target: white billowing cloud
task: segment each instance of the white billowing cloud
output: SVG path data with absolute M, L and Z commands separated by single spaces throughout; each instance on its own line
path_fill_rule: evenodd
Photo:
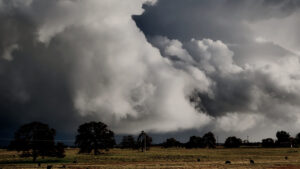
M 300 98 L 299 92 L 300 80 L 299 76 L 300 68 L 299 56 L 292 54 L 284 55 L 280 58 L 274 59 L 270 57 L 266 58 L 260 62 L 251 62 L 243 67 L 238 66 L 234 61 L 234 54 L 225 44 L 220 41 L 214 41 L 209 39 L 197 40 L 193 39 L 183 43 L 177 40 L 170 40 L 165 37 L 155 37 L 150 39 L 151 43 L 159 48 L 164 56 L 170 59 L 176 67 L 185 70 L 186 67 L 191 67 L 195 70 L 200 70 L 209 80 L 207 84 L 208 90 L 204 90 L 209 98 L 208 105 L 204 98 L 200 97 L 198 101 L 207 112 L 209 114 L 216 117 L 211 118 L 211 124 L 217 132 L 228 132 L 241 133 L 247 131 L 252 131 L 256 128 L 260 128 L 271 126 L 279 128 L 282 127 L 294 131 L 298 127 L 295 127 L 297 123 L 298 105 Z M 294 126 L 292 130 L 286 125 L 286 121 L 291 121 L 290 125 Z M 260 41 L 255 42 L 258 44 L 264 44 L 270 42 Z M 192 58 L 188 62 L 186 58 Z
M 262 115 L 258 114 L 252 114 L 250 113 L 246 114 L 232 113 L 228 113 L 216 119 L 216 124 L 217 130 L 225 131 L 227 132 L 231 131 L 236 132 L 242 132 L 253 128 L 260 123 L 263 122 L 264 117 Z
M 91 0 L 87 1 L 75 0 L 54 1 L 42 0 L 34 0 L 28 4 L 22 4 L 15 1 L 33 20 L 38 25 L 37 34 L 40 41 L 48 45 L 58 38 L 74 52 L 74 56 L 68 56 L 67 52 L 62 51 L 61 55 L 73 60 L 76 65 L 72 65 L 71 86 L 74 97 L 74 106 L 79 112 L 81 116 L 92 116 L 109 124 L 116 132 L 127 133 L 138 132 L 142 130 L 160 132 L 175 131 L 181 129 L 199 128 L 211 122 L 209 116 L 195 110 L 189 101 L 189 95 L 196 88 L 203 92 L 208 92 L 210 82 L 202 71 L 188 65 L 185 69 L 175 68 L 170 60 L 161 56 L 158 50 L 148 43 L 143 33 L 137 27 L 131 16 L 143 13 L 142 4 L 146 1 L 138 0 L 129 1 L 117 0 Z M 180 54 L 183 58 L 184 52 L 180 50 L 181 42 L 174 42 L 167 51 L 171 55 Z
M 157 132 L 167 132 L 190 129 L 202 129 L 207 127 L 211 130 L 239 133 L 261 129 L 266 126 L 268 132 L 271 127 L 299 129 L 300 78 L 300 66 L 299 57 L 296 53 L 298 40 L 292 37 L 297 32 L 292 25 L 296 12 L 285 19 L 285 15 L 276 20 L 269 16 L 265 19 L 255 19 L 259 14 L 247 16 L 249 11 L 243 15 L 236 14 L 232 17 L 211 20 L 204 25 L 199 21 L 188 33 L 205 33 L 194 38 L 173 39 L 163 36 L 149 37 L 150 44 L 132 19 L 132 15 L 138 15 L 143 12 L 142 3 L 155 5 L 156 1 L 134 0 L 127 1 L 121 0 L 19 0 L 0 1 L 0 9 L 5 19 L 1 23 L 10 23 L 19 29 L 3 29 L 12 30 L 0 44 L 1 55 L 0 64 L 1 78 L 11 80 L 15 85 L 16 90 L 9 94 L 16 96 L 22 104 L 38 102 L 40 95 L 29 90 L 36 84 L 44 99 L 52 95 L 46 92 L 41 84 L 50 84 L 50 91 L 56 92 L 61 90 L 71 92 L 72 106 L 72 113 L 78 113 L 76 117 L 103 121 L 118 133 L 135 133 L 143 130 Z M 288 26 L 281 36 L 279 32 L 283 29 L 273 29 L 270 34 L 266 28 L 268 23 L 277 28 L 282 18 Z M 190 96 L 196 92 L 198 104 L 196 109 L 190 101 Z M 35 76 L 34 72 L 39 72 L 37 80 L 33 78 L 22 77 L 23 73 L 28 76 Z M 222 16 L 227 10 L 216 12 L 212 17 Z M 220 20 L 225 21 L 231 19 L 235 22 L 227 22 L 213 23 Z M 52 104 L 58 107 L 64 107 L 57 103 L 50 99 Z M 41 107 L 45 110 L 50 104 L 46 102 Z M 23 68 L 24 64 L 34 67 L 33 69 Z M 208 27 L 199 32 L 199 25 Z M 196 10 L 201 11 L 211 10 L 202 5 L 203 10 Z M 212 29 L 221 27 L 225 32 Z M 184 21 L 191 20 L 182 15 Z M 223 37 L 222 41 L 213 37 Z M 174 29 L 182 28 L 174 25 Z M 9 82 L 5 86 L 12 87 Z M 213 4 L 220 3 L 216 0 Z M 224 8 L 229 8 L 230 4 Z M 20 20 L 20 25 L 16 24 Z M 25 37 L 23 31 L 27 33 Z
M 226 44 L 225 44 L 221 41 L 214 41 L 210 39 L 197 40 L 193 39 L 187 44 L 188 51 L 192 52 L 192 55 L 199 65 L 202 68 L 208 73 L 216 73 L 214 72 L 225 74 L 232 73 L 236 73 L 242 70 L 241 69 L 241 68 L 233 63 L 233 58 L 232 58 L 234 54 L 231 50 L 229 50 Z

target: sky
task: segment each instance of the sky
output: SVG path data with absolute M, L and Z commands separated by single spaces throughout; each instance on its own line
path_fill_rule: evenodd
M 34 121 L 42 121 L 57 130 L 57 139 L 73 141 L 77 129 L 80 124 L 90 121 L 102 121 L 119 136 L 129 134 L 137 134 L 143 130 L 151 134 L 157 143 L 171 136 L 184 142 L 192 135 L 202 135 L 211 130 L 221 142 L 232 135 L 245 139 L 249 136 L 250 141 L 259 141 L 263 138 L 274 137 L 277 130 L 286 130 L 293 136 L 300 132 L 300 29 L 300 2 L 295 0 L 122 0 L 0 0 L 0 138 L 2 142 L 11 138 L 14 132 L 20 125 Z

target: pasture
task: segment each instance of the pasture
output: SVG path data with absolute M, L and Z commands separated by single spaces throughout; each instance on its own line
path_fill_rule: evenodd
M 204 168 L 202 169 L 211 168 L 270 168 L 275 169 L 300 168 L 300 148 L 244 148 L 228 149 L 224 148 L 208 149 L 196 149 L 174 148 L 166 149 L 158 147 L 154 147 L 144 153 L 136 150 L 124 149 L 112 149 L 109 151 L 97 156 L 84 154 L 77 154 L 78 149 L 66 149 L 66 157 L 61 159 L 57 158 L 43 158 L 39 157 L 37 161 L 41 163 L 41 166 L 39 167 L 37 163 L 33 163 L 31 158 L 20 158 L 17 152 L 12 151 L 0 150 L 0 168 L 5 169 L 37 168 L 46 168 L 47 165 L 51 165 L 55 168 L 83 169 L 110 168 L 114 169 L 125 168 Z M 254 164 L 250 164 L 250 159 L 254 160 Z M 232 164 L 225 164 L 225 161 L 230 161 Z

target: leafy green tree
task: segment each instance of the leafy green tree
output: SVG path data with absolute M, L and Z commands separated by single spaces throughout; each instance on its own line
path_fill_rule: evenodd
M 107 151 L 115 145 L 114 133 L 110 130 L 107 127 L 107 125 L 101 122 L 88 122 L 90 123 L 85 123 L 79 126 L 78 130 L 78 134 L 76 137 L 75 145 L 79 147 L 80 149 L 79 153 L 91 153 L 93 150 L 95 155 L 96 155 L 100 154 L 100 150 L 105 150 Z
M 240 147 L 241 143 L 242 145 L 242 141 L 241 139 L 234 136 L 230 136 L 232 137 L 228 137 L 225 142 L 224 147 L 229 148 L 236 148 Z
M 42 156 L 43 157 L 47 156 L 54 157 L 64 157 L 64 148 L 59 143 L 56 147 L 54 139 L 55 135 L 55 130 L 51 128 L 46 124 L 44 124 L 40 122 L 31 122 L 33 123 L 26 124 L 21 126 L 15 133 L 14 139 L 10 144 L 10 149 L 13 149 L 18 151 L 22 151 L 22 157 L 32 157 L 34 162 L 35 162 L 38 156 Z

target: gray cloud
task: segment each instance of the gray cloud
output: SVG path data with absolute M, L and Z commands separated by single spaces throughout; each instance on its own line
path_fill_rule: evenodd
M 8 25 L 7 29 L 2 31 L 8 38 L 1 38 L 2 59 L 1 81 L 5 82 L 1 88 L 1 98 L 3 102 L 1 114 L 2 119 L 6 119 L 7 123 L 2 123 L 1 130 L 6 130 L 13 126 L 33 120 L 38 120 L 47 122 L 59 129 L 68 132 L 75 132 L 78 124 L 87 120 L 100 120 L 108 124 L 116 133 L 136 133 L 142 130 L 157 132 L 166 132 L 201 127 L 209 122 L 209 117 L 202 113 L 197 112 L 191 105 L 187 98 L 190 91 L 200 83 L 207 83 L 206 87 L 198 87 L 202 91 L 206 91 L 209 83 L 201 71 L 193 70 L 194 74 L 190 75 L 187 71 L 179 69 L 173 67 L 170 62 L 162 57 L 157 49 L 152 47 L 146 40 L 143 34 L 139 31 L 131 17 L 134 14 L 139 14 L 143 11 L 141 7 L 144 1 L 135 0 L 130 3 L 119 1 L 64 1 L 51 1 L 45 0 L 21 1 L 16 0 L 12 1 L 1 1 L 3 11 L 4 25 Z M 104 8 L 99 12 L 99 7 Z
M 90 1 L 74 0 L 53 1 L 45 0 L 0 0 L 0 28 L 0 118 L 4 119 L 0 125 L 0 134 L 10 131 L 20 124 L 34 120 L 44 121 L 64 133 L 74 133 L 79 124 L 88 120 L 100 120 L 106 123 L 119 134 L 134 133 L 144 130 L 155 133 L 159 139 L 163 133 L 186 135 L 193 132 L 200 133 L 211 130 L 221 137 L 233 134 L 244 137 L 248 134 L 256 135 L 253 139 L 260 139 L 265 131 L 272 137 L 276 129 L 289 129 L 296 133 L 300 117 L 298 111 L 300 85 L 298 43 L 297 39 L 287 42 L 283 35 L 278 35 L 279 29 L 268 31 L 265 24 L 288 27 L 290 31 L 282 33 L 290 36 L 299 34 L 298 30 L 292 29 L 295 18 L 299 17 L 298 1 L 273 1 L 269 0 L 245 1 L 224 0 L 220 1 L 171 0 L 147 1 L 143 11 L 142 6 L 146 1 L 140 0 L 127 1 L 117 0 Z M 189 102 L 192 94 L 198 102 Z M 284 21 L 285 25 L 279 25 L 280 21 Z M 271 36 L 270 32 L 274 32 L 277 36 Z
M 267 132 L 271 128 L 281 128 L 289 130 L 294 133 L 298 131 L 299 115 L 298 109 L 299 101 L 298 89 L 299 41 L 292 37 L 300 33 L 294 29 L 298 24 L 299 10 L 299 1 L 232 1 L 176 1 L 161 0 L 154 6 L 144 6 L 146 11 L 141 16 L 133 16 L 138 26 L 147 36 L 149 42 L 160 49 L 163 56 L 172 60 L 179 66 L 178 62 L 194 66 L 203 71 L 211 81 L 211 93 L 197 93 L 193 95 L 199 99 L 197 107 L 214 117 L 213 124 L 209 129 L 214 129 L 217 133 L 222 132 L 236 133 L 241 136 L 243 132 L 252 133 L 256 131 Z M 183 54 L 194 59 L 188 63 L 182 58 Z M 176 54 L 168 52 L 170 48 L 180 48 Z M 223 44 L 224 48 L 216 48 L 218 43 Z M 161 42 L 170 41 L 167 43 Z M 258 132 L 257 135 L 262 135 Z

